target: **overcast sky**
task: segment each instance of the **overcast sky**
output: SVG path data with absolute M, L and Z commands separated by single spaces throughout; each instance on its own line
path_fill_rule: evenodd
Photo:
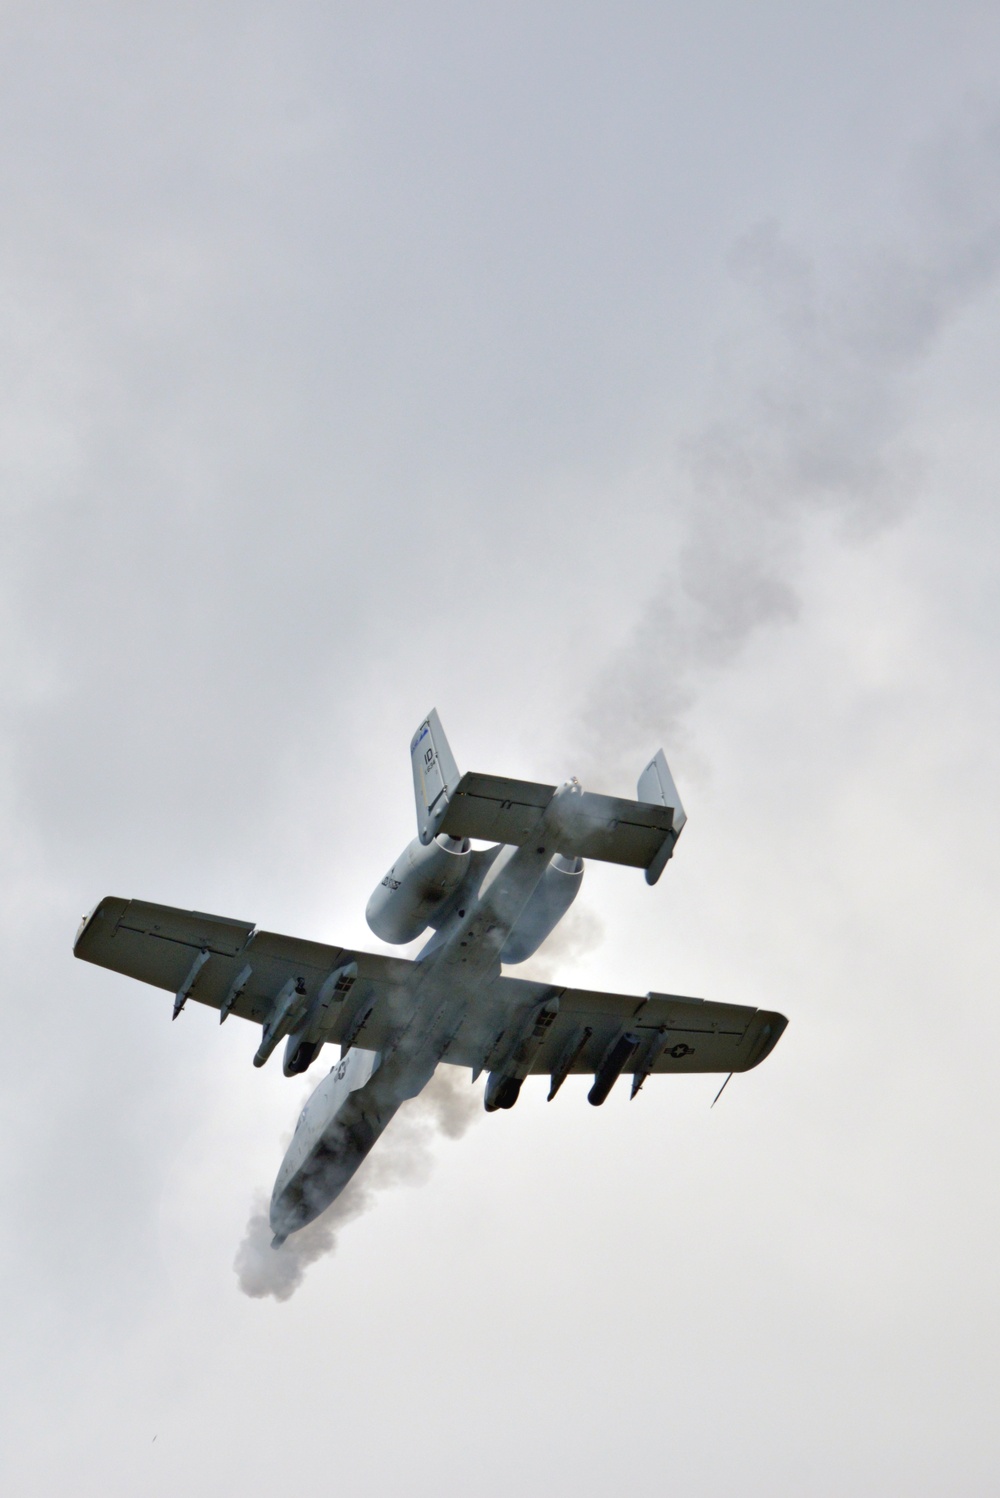
M 452 1495 L 993 1495 L 998 1486 L 997 1104 L 1000 670 L 1000 11 L 991 3 L 533 4 L 10 4 L 0 6 L 0 398 L 3 960 L 0 1484 L 19 1498 L 293 1493 Z M 675 858 L 654 891 L 633 871 L 592 865 L 571 921 L 532 970 L 580 986 L 687 993 L 780 1009 L 791 1023 L 775 1053 L 709 1109 L 719 1078 L 652 1079 L 633 1104 L 624 1084 L 596 1111 L 576 1078 L 548 1106 L 543 1080 L 527 1083 L 517 1107 L 425 1144 L 425 1181 L 383 1188 L 286 1302 L 241 1295 L 232 1265 L 250 1212 L 270 1187 L 308 1082 L 250 1065 L 259 1036 L 193 1005 L 171 1026 L 170 996 L 72 960 L 79 916 L 108 892 L 207 910 L 294 934 L 383 950 L 363 922 L 368 893 L 414 832 L 408 736 L 437 705 L 461 767 L 626 794 L 662 742 L 690 816 Z

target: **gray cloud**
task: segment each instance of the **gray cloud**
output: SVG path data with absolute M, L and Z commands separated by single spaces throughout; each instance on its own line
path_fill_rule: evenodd
M 636 1493 L 993 1492 L 994 1206 L 981 1163 L 995 1120 L 992 799 L 996 704 L 996 10 L 987 6 L 663 8 L 288 5 L 85 8 L 47 1 L 5 10 L 0 58 L 0 841 L 2 1266 L 7 1294 L 0 1477 L 12 1493 L 269 1493 L 292 1484 L 428 1491 L 598 1493 L 622 1481 L 617 1429 L 643 1432 L 628 1473 Z M 168 997 L 74 962 L 68 948 L 81 913 L 110 890 L 251 919 L 278 930 L 365 946 L 364 899 L 412 832 L 407 735 L 436 701 L 463 766 L 548 780 L 571 771 L 622 794 L 661 738 L 696 806 L 671 877 L 653 892 L 611 869 L 594 876 L 604 941 L 578 920 L 539 959 L 554 979 L 643 993 L 649 987 L 783 1004 L 793 1020 L 778 1052 L 708 1112 L 712 1086 L 652 1086 L 593 1111 L 572 1078 L 552 1108 L 531 1082 L 516 1109 L 473 1130 L 419 1191 L 378 1196 L 285 1303 L 239 1295 L 230 1268 L 254 1187 L 272 1180 L 295 1088 L 252 1065 L 254 1031 L 196 1011 L 171 1026 Z
M 560 972 L 572 971 L 573 964 L 596 951 L 605 938 L 605 926 L 596 912 L 585 903 L 576 903 L 535 955 L 517 969 L 517 975 L 537 981 L 548 982 L 556 980 Z

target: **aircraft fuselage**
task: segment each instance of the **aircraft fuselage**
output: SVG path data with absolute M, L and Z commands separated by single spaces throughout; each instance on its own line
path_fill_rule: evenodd
M 277 1244 L 319 1216 L 340 1194 L 402 1103 L 420 1093 L 447 1052 L 479 988 L 500 974 L 500 953 L 553 856 L 558 834 L 580 788 L 575 781 L 559 786 L 528 844 L 502 851 L 484 877 L 481 886 L 436 935 L 416 965 L 389 1043 L 380 1053 L 362 1052 L 353 1061 L 349 1051 L 318 1087 L 306 1105 L 276 1179 L 269 1216 Z

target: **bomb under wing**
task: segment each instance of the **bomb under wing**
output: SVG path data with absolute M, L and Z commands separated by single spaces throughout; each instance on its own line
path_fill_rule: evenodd
M 274 1186 L 270 1212 L 276 1246 L 315 1218 L 342 1192 L 402 1103 L 420 1092 L 442 1062 L 489 1073 L 484 1104 L 490 1113 L 514 1107 L 527 1077 L 547 1074 L 551 1100 L 572 1074 L 590 1074 L 589 1102 L 601 1106 L 623 1073 L 632 1075 L 632 1097 L 652 1074 L 748 1071 L 771 1053 L 787 1023 L 777 1012 L 650 991 L 642 997 L 575 989 L 520 979 L 505 971 L 534 953 L 570 908 L 581 887 L 587 858 L 643 869 L 649 884 L 657 883 L 687 820 L 662 750 L 643 769 L 634 802 L 587 792 L 574 780 L 553 786 L 459 771 L 435 711 L 421 723 L 411 744 L 418 833 L 373 892 L 367 911 L 370 927 L 386 942 L 404 944 L 429 935 L 414 961 L 355 951 L 259 930 L 250 923 L 114 897 L 104 899 L 79 927 L 75 955 L 171 992 L 173 1017 L 201 1004 L 262 1027 L 253 1063 L 263 1066 L 283 1039 L 285 1075 L 304 1073 L 329 1044 L 342 1053 L 304 1107 Z

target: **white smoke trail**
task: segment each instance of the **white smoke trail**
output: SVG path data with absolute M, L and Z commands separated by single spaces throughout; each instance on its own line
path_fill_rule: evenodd
M 566 972 L 571 962 L 588 955 L 601 945 L 605 934 L 604 924 L 593 910 L 583 905 L 574 905 L 555 930 L 544 942 L 537 953 L 519 966 L 517 976 L 539 982 L 553 982 Z
M 794 618 L 799 608 L 797 581 L 803 536 L 812 516 L 828 516 L 843 535 L 864 538 L 905 514 L 922 473 L 918 438 L 909 430 L 911 381 L 951 325 L 1000 280 L 1000 119 L 991 119 L 983 130 L 929 147 L 916 165 L 909 236 L 899 244 L 861 247 L 820 262 L 784 237 L 775 223 L 757 225 L 735 245 L 729 260 L 735 294 L 729 328 L 707 396 L 710 415 L 674 447 L 662 504 L 676 517 L 679 540 L 658 586 L 645 601 L 628 636 L 613 653 L 586 696 L 575 731 L 575 764 L 586 784 L 606 788 L 633 784 L 643 755 L 662 742 L 675 749 L 684 742 L 687 716 L 704 678 L 730 665 L 757 631 Z
M 255 1202 L 233 1265 L 241 1292 L 253 1298 L 289 1299 L 301 1284 L 308 1266 L 336 1249 L 338 1234 L 345 1225 L 371 1208 L 382 1191 L 398 1185 L 423 1185 L 433 1168 L 432 1142 L 438 1134 L 458 1140 L 481 1113 L 481 1090 L 471 1088 L 465 1070 L 442 1065 L 420 1096 L 403 1104 L 365 1162 L 337 1200 L 321 1217 L 290 1237 L 280 1249 L 272 1249 L 267 1199 L 261 1196 Z

